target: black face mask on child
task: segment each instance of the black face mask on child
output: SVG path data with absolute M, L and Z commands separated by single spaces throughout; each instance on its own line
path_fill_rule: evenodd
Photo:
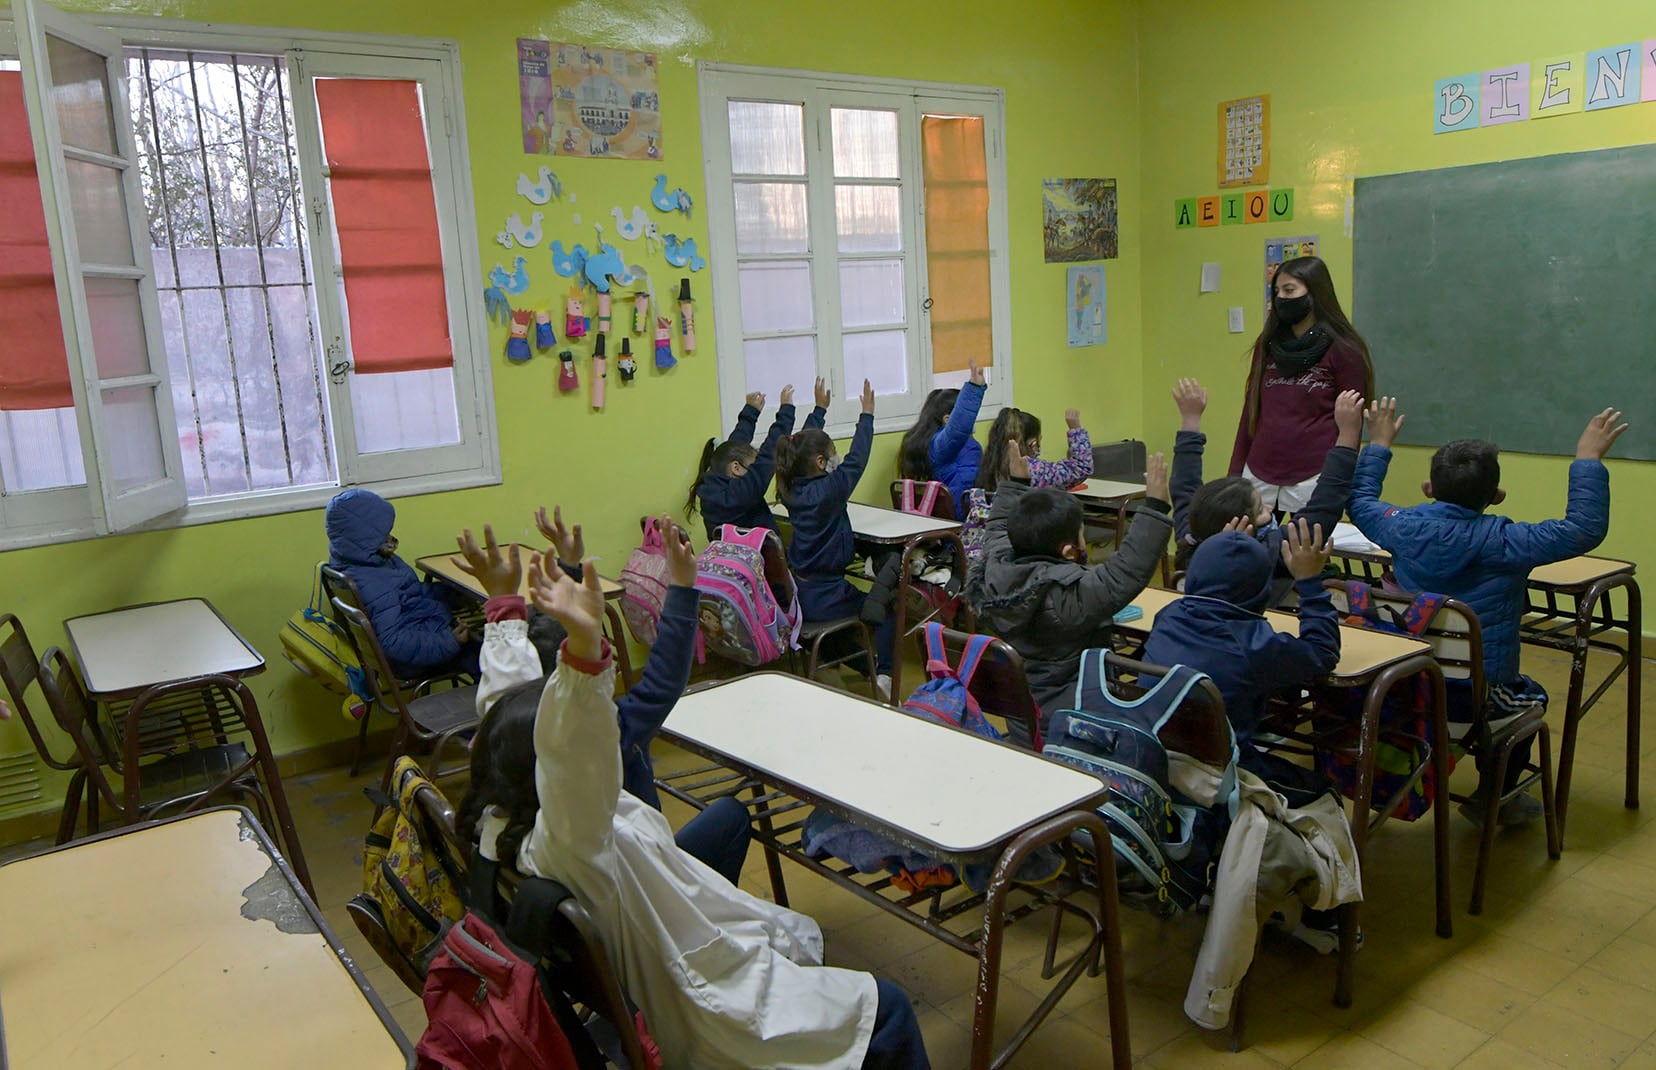
M 1306 318 L 1312 310 L 1312 298 L 1308 293 L 1292 298 L 1276 296 L 1274 306 L 1280 324 L 1291 326 L 1297 324 Z

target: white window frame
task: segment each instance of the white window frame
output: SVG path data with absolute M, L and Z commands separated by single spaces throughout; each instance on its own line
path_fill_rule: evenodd
M 990 419 L 1012 402 L 1013 371 L 1006 174 L 1004 144 L 1004 89 L 701 62 L 698 67 L 705 172 L 708 194 L 709 241 L 722 428 L 732 426 L 746 398 L 746 380 L 733 194 L 735 180 L 730 153 L 728 105 L 731 101 L 765 101 L 803 105 L 810 250 L 777 258 L 810 261 L 814 302 L 817 373 L 828 381 L 835 397 L 828 414 L 827 431 L 839 438 L 852 433 L 860 410 L 860 384 L 844 383 L 843 360 L 837 345 L 843 333 L 840 301 L 830 108 L 898 109 L 901 169 L 908 374 L 909 392 L 878 397 L 875 431 L 901 431 L 911 425 L 927 393 L 936 385 L 927 306 L 927 276 L 920 116 L 965 115 L 983 118 L 990 201 L 988 214 L 993 366 L 979 419 Z M 941 380 L 955 386 L 968 378 L 963 369 Z M 809 384 L 795 384 L 798 397 L 808 397 Z
M 75 16 L 119 38 L 123 46 L 285 56 L 296 106 L 312 75 L 417 78 L 424 95 L 455 361 L 453 368 L 462 441 L 459 446 L 356 455 L 348 398 L 349 386 L 327 376 L 337 319 L 318 309 L 317 331 L 328 394 L 331 446 L 335 456 L 337 485 L 266 490 L 196 502 L 122 531 L 155 530 L 318 508 L 345 487 L 364 486 L 390 497 L 499 484 L 501 475 L 486 317 L 478 278 L 483 278 L 470 164 L 458 43 L 436 38 L 318 32 L 76 12 Z M 98 490 L 79 486 L 28 494 L 55 499 L 50 516 L 37 523 L 13 523 L 12 507 L 22 495 L 8 495 L 0 510 L 0 549 L 99 535 L 110 531 L 91 502 Z M 316 304 L 335 301 L 332 225 L 319 188 L 306 188 L 304 211 Z M 296 130 L 300 172 L 311 177 L 324 174 L 314 107 L 295 107 L 295 120 L 310 131 Z M 89 483 L 96 461 L 90 446 L 77 347 L 67 338 Z M 86 509 L 65 511 L 65 499 L 77 495 L 86 501 Z M 0 13 L 0 40 L 14 29 L 7 13 Z M 141 218 L 142 198 L 128 206 L 134 220 Z

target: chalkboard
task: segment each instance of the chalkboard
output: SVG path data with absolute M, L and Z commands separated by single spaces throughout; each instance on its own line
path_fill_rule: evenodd
M 1395 394 L 1408 418 L 1398 440 L 1433 447 L 1455 438 L 1485 438 L 1518 452 L 1571 455 L 1586 419 L 1611 404 L 1623 410 L 1633 425 L 1614 447 L 1612 457 L 1656 459 L 1656 144 L 1356 179 L 1355 187 L 1353 321 L 1371 348 L 1380 394 Z

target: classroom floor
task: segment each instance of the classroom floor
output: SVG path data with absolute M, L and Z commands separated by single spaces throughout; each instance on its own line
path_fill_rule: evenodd
M 1204 919 L 1199 915 L 1164 922 L 1124 910 L 1124 942 L 1132 1047 L 1137 1065 L 1169 1070 L 1210 1065 L 1229 1068 L 1555 1067 L 1656 1068 L 1656 762 L 1656 732 L 1645 737 L 1647 808 L 1629 812 L 1622 807 L 1625 690 L 1618 684 L 1584 723 L 1577 755 L 1568 841 L 1561 861 L 1547 861 L 1541 826 L 1503 835 L 1497 841 L 1484 916 L 1465 914 L 1476 847 L 1473 827 L 1457 816 L 1454 825 L 1454 938 L 1434 937 L 1430 822 L 1388 824 L 1371 842 L 1366 869 L 1365 946 L 1357 958 L 1355 1005 L 1343 1011 L 1332 1006 L 1333 960 L 1271 933 L 1256 964 L 1247 1049 L 1237 1055 L 1211 1050 L 1184 1016 L 1181 1006 Z M 934 1067 L 947 1070 L 966 1065 L 976 962 L 791 865 L 786 871 L 792 904 L 822 923 L 830 964 L 871 970 L 902 984 L 914 1000 Z M 361 839 L 372 809 L 359 790 L 376 780 L 378 769 L 351 779 L 340 769 L 292 779 L 290 797 L 324 912 L 411 1037 L 424 1029 L 423 1008 L 359 938 L 342 905 L 361 885 Z M 1010 1065 L 1048 1070 L 1106 1065 L 1108 1028 L 1103 979 L 1082 979 Z M 1035 1004 L 1045 926 L 1037 920 L 1008 930 L 1001 998 L 1001 1036 Z M 1525 668 L 1561 698 L 1569 665 L 1562 655 L 1525 648 Z M 741 884 L 756 895 L 769 895 L 762 856 L 754 851 Z M 674 748 L 657 746 L 662 768 L 692 760 Z M 1467 767 L 1456 772 L 1457 787 L 1469 787 L 1476 773 Z M 669 801 L 668 815 L 676 827 L 688 811 Z M 1645 711 L 1656 707 L 1647 688 Z

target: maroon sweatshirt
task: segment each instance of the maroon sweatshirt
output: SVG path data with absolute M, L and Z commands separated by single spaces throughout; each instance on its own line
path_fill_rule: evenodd
M 1257 348 L 1254 360 L 1266 360 L 1258 429 L 1251 435 L 1248 429 L 1248 411 L 1244 403 L 1228 474 L 1240 476 L 1245 465 L 1260 479 L 1271 485 L 1292 485 L 1319 475 L 1325 458 L 1337 437 L 1334 415 L 1336 397 L 1345 390 L 1365 391 L 1365 368 L 1361 352 L 1344 339 L 1336 338 L 1319 362 L 1298 378 L 1285 378 Z

